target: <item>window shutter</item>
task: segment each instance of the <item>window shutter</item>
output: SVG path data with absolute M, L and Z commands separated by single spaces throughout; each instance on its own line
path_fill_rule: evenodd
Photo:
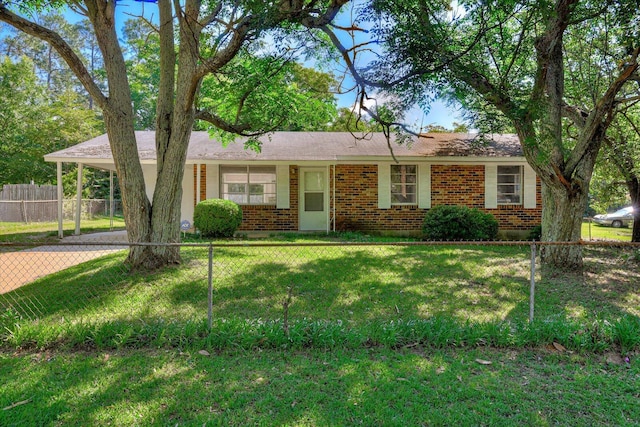
M 276 194 L 276 209 L 290 209 L 290 186 L 289 169 L 289 165 L 276 165 L 276 183 L 277 187 Z
M 220 184 L 219 180 L 220 176 L 219 165 L 217 164 L 207 164 L 206 171 L 206 198 L 209 199 L 216 198 L 220 198 Z
M 524 209 L 536 209 L 536 176 L 535 171 L 528 165 L 524 165 L 524 183 L 523 187 L 524 195 Z
M 378 166 L 378 209 L 389 209 L 391 206 L 390 171 L 390 163 L 379 163 Z
M 418 167 L 418 207 L 424 209 L 431 209 L 431 164 L 419 164 Z
M 493 164 L 486 164 L 485 167 L 485 209 L 493 209 L 497 208 L 497 165 Z

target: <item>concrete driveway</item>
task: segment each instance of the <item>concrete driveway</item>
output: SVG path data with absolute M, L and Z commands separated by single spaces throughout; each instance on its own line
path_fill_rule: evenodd
M 47 245 L 16 252 L 0 253 L 0 295 L 16 289 L 37 279 L 96 258 L 128 248 L 127 246 L 99 245 L 90 245 L 82 246 L 81 244 L 87 242 L 106 242 L 111 243 L 127 242 L 126 231 L 107 232 L 65 237 L 59 245 Z

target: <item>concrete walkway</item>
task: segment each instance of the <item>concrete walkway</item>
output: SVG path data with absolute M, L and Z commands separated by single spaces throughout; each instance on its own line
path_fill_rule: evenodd
M 0 253 L 0 295 L 16 289 L 37 279 L 96 258 L 125 249 L 128 246 L 100 245 L 81 245 L 87 242 L 96 243 L 103 242 L 114 243 L 127 242 L 126 230 L 64 237 L 59 245 L 47 245 L 16 252 Z

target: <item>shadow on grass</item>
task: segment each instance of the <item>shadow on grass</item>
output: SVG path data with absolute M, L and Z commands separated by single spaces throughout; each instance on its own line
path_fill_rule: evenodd
M 242 317 L 279 318 L 283 316 L 282 302 L 286 299 L 288 286 L 293 286 L 294 301 L 290 309 L 291 317 L 350 321 L 357 324 L 375 319 L 422 318 L 444 314 L 463 320 L 498 320 L 507 317 L 520 302 L 528 298 L 524 292 L 528 278 L 512 274 L 522 268 L 514 263 L 504 264 L 504 254 L 513 255 L 513 250 L 464 249 L 408 246 L 377 246 L 373 247 L 284 248 L 267 260 L 265 255 L 260 256 L 260 263 L 247 268 L 247 264 L 239 265 L 235 256 L 227 263 L 220 261 L 217 265 L 224 274 L 216 276 L 216 306 L 220 313 L 235 313 Z M 289 260 L 301 259 L 306 261 L 293 264 Z M 520 264 L 526 258 L 518 254 Z
M 293 301 L 288 310 L 289 319 L 338 320 L 357 326 L 375 320 L 415 319 L 444 315 L 462 321 L 524 320 L 528 317 L 529 285 L 529 247 L 469 246 L 293 246 L 289 247 L 216 247 L 214 251 L 213 302 L 213 318 L 280 319 L 284 316 L 283 303 L 291 286 Z M 207 248 L 183 248 L 183 265 L 148 274 L 131 274 L 124 265 L 125 253 L 113 254 L 67 269 L 0 296 L 0 307 L 10 308 L 26 318 L 77 321 L 128 321 L 205 319 L 207 315 Z M 597 283 L 589 284 L 558 281 L 539 283 L 536 298 L 536 318 L 571 316 L 619 317 L 625 314 L 637 315 L 637 270 L 615 264 L 596 273 Z
M 570 276 L 562 276 L 549 279 L 542 279 L 537 284 L 537 300 L 536 311 L 543 317 L 556 316 L 578 318 L 618 318 L 624 315 L 640 316 L 640 262 L 637 248 L 629 247 L 602 246 L 598 247 L 586 247 L 583 252 L 584 260 L 584 275 L 580 277 Z
M 633 386 L 637 368 L 617 369 L 594 363 L 571 363 L 568 359 L 542 353 L 511 353 L 507 355 L 481 350 L 418 353 L 369 349 L 355 351 L 311 352 L 295 353 L 266 351 L 205 357 L 189 352 L 114 354 L 35 354 L 9 360 L 0 371 L 7 384 L 0 398 L 3 407 L 29 399 L 26 403 L 0 413 L 0 425 L 173 425 L 177 424 L 200 425 L 452 425 L 506 424 L 523 425 L 590 425 L 595 418 L 603 425 L 625 425 L 638 418 L 637 391 Z M 491 366 L 474 363 L 474 359 L 488 359 L 494 362 Z

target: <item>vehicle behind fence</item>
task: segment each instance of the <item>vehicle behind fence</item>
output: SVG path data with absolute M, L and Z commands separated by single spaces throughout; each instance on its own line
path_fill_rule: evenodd
M 375 320 L 390 321 L 427 318 L 443 315 L 463 321 L 485 322 L 555 318 L 562 317 L 611 319 L 626 315 L 640 316 L 640 247 L 636 244 L 583 244 L 585 271 L 583 275 L 540 276 L 539 244 L 526 243 L 320 243 L 316 244 L 233 242 L 218 244 L 181 244 L 182 264 L 151 273 L 130 271 L 125 262 L 128 242 L 65 243 L 45 245 L 5 244 L 0 247 L 0 312 L 24 319 L 74 323 L 120 321 L 133 322 L 238 319 L 264 320 L 285 318 L 344 322 L 355 325 Z

